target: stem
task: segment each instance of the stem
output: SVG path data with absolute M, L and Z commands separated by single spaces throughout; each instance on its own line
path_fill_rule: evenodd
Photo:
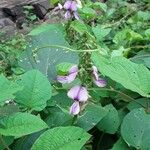
M 62 48 L 64 50 L 76 52 L 90 52 L 99 51 L 100 49 L 99 48 L 97 49 L 89 50 L 91 49 L 81 50 L 76 50 L 68 47 L 57 45 L 46 45 L 48 46 L 44 46 L 39 48 L 37 48 L 32 51 L 36 52 L 41 49 L 48 48 L 56 47 L 57 48 Z
M 99 150 L 101 148 L 99 147 L 103 138 L 105 133 L 103 132 L 100 137 L 100 139 L 97 145 L 97 149 Z
M 0 140 L 3 145 L 3 146 L 6 148 L 4 149 L 11 150 L 8 146 L 3 139 L 2 135 L 0 135 Z
M 102 89 L 98 88 L 92 88 L 87 90 L 94 90 L 92 89 L 97 90 L 106 91 L 115 92 L 125 97 L 131 101 L 133 101 L 141 106 L 145 108 L 145 106 L 134 99 L 128 95 L 120 91 L 118 91 L 112 88 L 111 89 L 105 88 L 100 88 Z

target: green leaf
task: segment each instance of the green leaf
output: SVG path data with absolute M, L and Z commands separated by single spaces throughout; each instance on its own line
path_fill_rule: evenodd
M 13 114 L 14 113 L 19 112 L 19 106 L 12 104 L 8 105 L 6 105 L 0 108 L 0 117 L 1 117 Z
M 127 107 L 130 111 L 134 109 L 141 108 L 143 106 L 147 107 L 147 101 L 149 100 L 150 101 L 148 98 L 140 98 L 135 100 L 135 101 L 132 101 L 127 105 Z M 140 105 L 140 104 L 142 104 Z M 141 106 L 141 105 L 143 105 Z
M 95 52 L 92 55 L 92 59 L 94 63 L 98 68 L 98 69 L 102 74 L 107 76 L 111 78 L 113 80 L 121 84 L 126 88 L 138 93 L 143 96 L 148 97 L 150 96 L 149 94 L 150 92 L 150 83 L 149 85 L 150 77 L 150 72 L 146 67 L 141 64 L 136 64 L 127 59 L 123 57 L 114 57 L 110 59 L 107 59 L 101 56 L 99 53 Z
M 23 113 L 17 112 L 19 113 L 16 113 L 12 115 L 5 117 L 4 116 L 1 120 L 0 118 L 0 126 L 1 126 L 0 130 L 0 134 L 8 136 L 21 136 L 33 133 L 39 131 L 48 127 L 47 124 L 38 117 L 27 113 Z
M 85 23 L 77 20 L 74 21 L 72 21 L 70 25 L 70 27 L 74 29 L 74 30 L 82 35 L 83 34 L 89 31 L 88 30 L 88 29 L 86 25 L 87 24 L 83 24 Z
M 122 138 L 120 138 L 114 145 L 112 149 L 110 150 L 129 150 L 129 149 L 128 145 L 124 142 Z
M 94 2 L 96 3 L 92 3 L 94 4 L 92 5 L 94 9 L 99 9 L 104 11 L 105 13 L 107 10 L 107 5 L 104 3 L 98 2 Z
M 31 70 L 22 75 L 20 83 L 20 85 L 24 86 L 23 91 L 17 92 L 16 95 L 16 102 L 17 102 L 24 105 L 25 106 L 29 109 L 35 110 L 39 111 L 46 107 L 46 103 L 51 97 L 51 86 L 47 78 L 41 73 L 37 70 Z
M 97 27 L 92 27 L 92 30 L 94 34 L 98 41 L 104 40 L 102 39 L 109 34 L 111 30 L 111 28 L 103 28 L 99 25 L 95 26 Z
M 76 52 L 69 51 L 65 47 L 70 48 L 69 44 L 67 42 L 64 37 L 65 37 L 65 34 L 63 26 L 58 24 L 47 24 L 36 28 L 30 32 L 28 39 L 29 38 L 30 39 L 29 42 L 27 49 L 21 54 L 19 65 L 26 71 L 34 69 L 37 69 L 41 71 L 44 75 L 48 77 L 51 81 L 56 79 L 56 74 L 57 76 L 56 70 L 56 66 L 61 63 L 64 62 L 72 63 L 74 64 L 78 64 L 78 56 Z
M 147 67 L 150 68 L 150 51 L 148 50 L 143 50 L 139 52 L 138 51 L 137 55 L 136 55 L 133 57 L 129 59 L 134 62 L 139 64 L 143 64 Z
M 150 115 L 146 114 L 147 113 L 143 110 L 145 109 L 139 108 L 141 109 L 135 109 L 131 111 L 131 112 L 126 115 L 121 126 L 121 134 L 123 138 L 126 142 L 127 144 L 132 146 L 138 149 L 141 149 L 142 144 L 143 145 L 142 141 L 143 137 L 145 139 L 149 138 L 149 133 L 148 135 L 144 133 L 149 129 L 150 129 Z M 147 144 L 146 146 L 148 146 Z
M 107 133 L 113 134 L 117 131 L 120 124 L 120 120 L 119 117 L 118 112 L 112 104 L 105 106 L 105 108 L 108 112 L 108 113 L 97 125 L 97 127 L 98 129 L 103 131 Z
M 90 104 L 86 106 L 84 113 L 80 116 L 78 117 L 76 125 L 86 130 L 87 131 L 91 129 L 103 118 L 107 115 L 108 111 L 106 110 L 101 106 L 99 106 L 94 104 Z
M 145 31 L 145 35 L 150 38 L 150 29 L 148 29 Z
M 39 149 L 46 150 L 80 150 L 82 147 L 90 137 L 91 136 L 82 129 L 78 127 L 70 126 L 66 127 L 57 127 L 49 130 L 42 134 L 37 140 L 32 147 L 32 150 L 41 150 Z
M 22 89 L 22 87 L 21 87 L 17 84 L 8 80 L 7 81 L 7 77 L 6 79 L 3 75 L 0 75 L 0 103 L 5 101 L 8 100 L 15 98 L 14 94 L 18 91 Z
M 57 70 L 57 74 L 62 75 L 64 75 L 68 74 L 68 73 L 70 69 L 74 64 L 69 63 L 65 62 L 58 64 L 56 70 Z
M 124 29 L 121 31 L 117 32 L 117 33 L 113 39 L 113 42 L 120 45 L 125 45 L 127 42 L 136 41 L 142 40 L 144 38 L 138 33 L 137 33 L 130 29 Z
M 49 114 L 45 121 L 49 126 L 51 128 L 59 126 L 64 126 L 71 125 L 73 121 L 73 116 L 70 115 L 68 109 L 67 111 L 63 109 L 61 109 L 57 107 L 51 107 L 48 109 L 49 113 Z
M 150 150 L 150 129 L 149 129 L 145 131 L 143 135 L 142 141 L 141 150 Z
M 94 17 L 96 17 L 96 11 L 93 9 L 89 7 L 83 7 L 80 11 L 81 13 L 81 17 L 83 14 L 84 17 L 90 19 Z

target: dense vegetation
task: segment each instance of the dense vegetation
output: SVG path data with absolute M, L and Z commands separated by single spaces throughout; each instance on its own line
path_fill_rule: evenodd
M 27 23 L 32 28 L 31 32 L 26 35 L 18 34 L 10 39 L 2 40 L 0 44 L 0 146 L 0 150 L 30 150 L 93 150 L 106 150 L 110 149 L 115 150 L 132 150 L 136 149 L 145 150 L 150 150 L 150 57 L 150 0 L 109 0 L 104 3 L 100 2 L 92 2 L 87 0 L 79 1 L 62 1 L 52 0 L 56 7 L 52 10 L 53 16 L 60 15 L 60 22 L 56 24 L 43 23 L 38 26 L 32 25 L 37 18 L 33 13 L 25 12 L 28 16 Z

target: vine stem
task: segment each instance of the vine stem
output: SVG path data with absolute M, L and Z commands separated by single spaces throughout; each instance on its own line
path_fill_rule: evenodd
M 138 104 L 144 108 L 145 108 L 145 106 L 134 99 L 128 95 L 120 91 L 116 90 L 112 88 L 88 88 L 87 90 L 91 91 L 94 90 L 107 91 L 114 92 L 119 94 L 125 97 L 131 101 L 133 101 Z M 60 88 L 53 86 L 56 90 L 62 90 L 65 88 Z
M 77 50 L 67 47 L 59 45 L 46 45 L 48 46 L 44 46 L 39 48 L 34 49 L 34 51 L 37 51 L 41 49 L 48 48 L 53 48 L 51 47 L 59 48 L 63 48 L 61 49 L 66 50 L 76 52 L 90 52 L 99 51 L 100 49 L 101 48 L 90 50 L 91 49 L 81 50 Z
M 0 135 L 0 140 L 3 145 L 7 150 L 11 150 L 8 146 L 3 139 L 2 135 Z

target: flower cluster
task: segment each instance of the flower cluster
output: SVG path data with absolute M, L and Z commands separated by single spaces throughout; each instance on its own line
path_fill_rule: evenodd
M 56 11 L 58 9 L 62 10 L 63 9 L 66 11 L 64 17 L 66 18 L 64 19 L 69 19 L 74 18 L 78 20 L 79 20 L 79 16 L 77 10 L 77 9 L 82 7 L 81 1 L 79 0 L 76 1 L 72 0 L 68 0 L 64 3 L 63 7 L 59 2 L 58 7 L 56 7 Z
M 87 89 L 84 86 L 78 85 L 73 87 L 68 91 L 67 95 L 69 95 L 67 96 L 74 100 L 74 102 L 70 108 L 70 113 L 74 115 L 76 115 L 80 112 L 81 108 L 80 109 L 80 104 L 85 103 L 88 99 L 89 96 L 88 93 Z M 78 67 L 79 66 L 75 65 L 73 66 L 72 66 L 69 70 L 68 74 L 64 76 L 62 76 L 58 75 L 57 77 L 57 81 L 63 84 L 70 83 L 75 79 L 78 74 L 79 70 L 78 71 Z M 94 67 L 93 65 L 92 70 L 92 74 L 93 82 L 99 87 L 105 87 L 107 83 L 106 82 L 105 80 L 99 77 L 98 71 L 95 65 Z

